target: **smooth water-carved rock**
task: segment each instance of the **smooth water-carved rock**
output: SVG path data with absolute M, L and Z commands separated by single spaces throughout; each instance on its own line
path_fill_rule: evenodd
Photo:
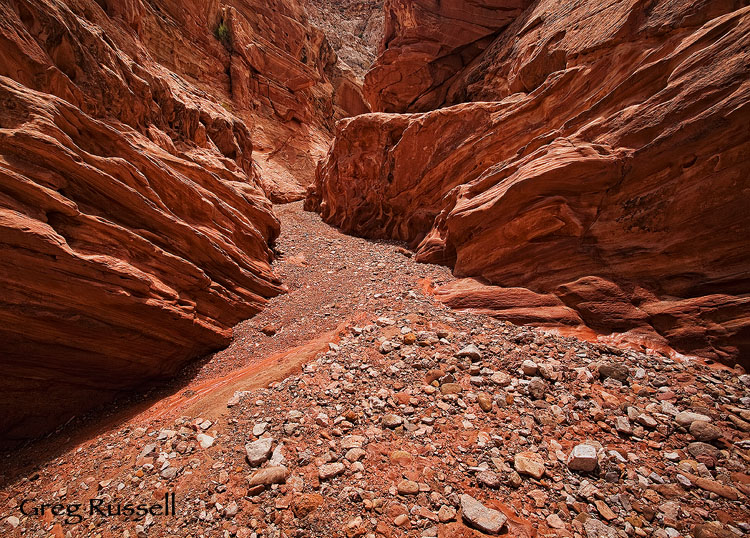
M 388 0 L 384 3 L 385 17 L 385 31 L 379 56 L 365 78 L 365 94 L 374 111 L 393 112 L 418 112 L 430 110 L 443 105 L 451 84 L 493 41 L 499 32 L 515 20 L 531 2 L 530 0 L 493 0 L 437 2 L 433 0 Z
M 750 230 L 749 200 L 750 96 L 747 55 L 742 46 L 750 34 L 750 12 L 738 2 L 702 3 L 656 1 L 646 12 L 639 2 L 619 2 L 603 7 L 596 1 L 544 0 L 526 9 L 468 66 L 461 68 L 439 102 L 456 105 L 421 114 L 370 114 L 339 122 L 336 140 L 308 192 L 307 208 L 318 210 L 326 221 L 356 235 L 409 241 L 421 261 L 450 265 L 457 276 L 477 278 L 476 284 L 453 284 L 441 293 L 449 302 L 518 322 L 587 327 L 588 334 L 611 335 L 616 340 L 732 362 L 750 357 L 750 300 L 747 296 L 750 255 L 742 246 Z
M 232 3 L 160 0 L 156 2 L 0 0 L 0 276 L 3 290 L 0 296 L 0 416 L 4 442 L 36 435 L 120 393 L 172 375 L 189 360 L 228 344 L 235 324 L 257 313 L 269 299 L 285 290 L 269 266 L 279 226 L 268 197 L 286 199 L 305 192 L 299 183 L 283 184 L 284 173 L 313 166 L 315 152 L 321 152 L 334 119 L 346 114 L 335 106 L 335 88 L 326 77 L 326 68 L 336 60 L 321 31 L 307 25 L 306 15 L 296 0 Z M 271 156 L 267 139 L 287 142 Z

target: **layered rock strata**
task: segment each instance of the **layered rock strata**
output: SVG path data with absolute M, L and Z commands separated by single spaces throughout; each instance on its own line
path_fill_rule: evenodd
M 303 9 L 295 0 L 211 2 L 76 0 L 1 0 L 0 7 L 0 352 L 3 374 L 0 384 L 0 428 L 5 442 L 37 434 L 122 391 L 173 375 L 186 361 L 228 344 L 234 324 L 253 315 L 284 288 L 270 268 L 273 243 L 280 229 L 268 197 L 284 199 L 302 194 L 298 183 L 285 181 L 297 169 L 312 168 L 315 151 L 323 151 L 333 120 L 347 114 L 334 104 L 336 91 L 325 70 L 337 60 L 321 31 L 310 27 Z M 282 145 L 254 159 L 255 139 L 261 146 Z
M 750 358 L 750 255 L 743 246 L 750 231 L 750 130 L 750 56 L 750 9 L 735 1 L 718 2 L 622 1 L 612 2 L 544 0 L 526 9 L 468 66 L 460 69 L 441 91 L 441 102 L 452 106 L 420 114 L 370 114 L 339 123 L 336 140 L 310 189 L 306 207 L 320 211 L 326 221 L 358 235 L 409 241 L 421 260 L 451 265 L 457 275 L 480 279 L 444 293 L 460 304 L 489 310 L 506 319 L 507 298 L 537 312 L 529 321 L 586 326 L 600 334 L 730 362 Z M 527 289 L 534 294 L 485 289 L 487 285 Z M 383 110 L 390 105 L 374 101 Z

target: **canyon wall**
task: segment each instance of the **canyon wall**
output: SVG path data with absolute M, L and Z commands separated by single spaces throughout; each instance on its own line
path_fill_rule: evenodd
M 622 0 L 612 2 L 541 0 L 524 9 L 516 2 L 411 3 L 416 15 L 394 0 L 388 3 L 386 47 L 367 77 L 366 91 L 375 110 L 411 113 L 365 115 L 338 123 L 335 142 L 309 190 L 306 206 L 319 211 L 326 221 L 359 236 L 408 240 L 420 260 L 450 265 L 463 280 L 437 291 L 437 296 L 453 306 L 483 311 L 514 322 L 584 329 L 619 341 L 750 365 L 750 254 L 745 247 L 750 229 L 750 9 L 742 1 Z M 433 66 L 458 46 L 438 29 L 457 25 L 447 6 L 464 13 L 504 6 L 498 13 L 515 18 L 488 25 L 486 15 L 472 21 L 494 40 L 474 57 L 451 63 L 451 70 L 435 70 Z M 422 55 L 400 54 L 416 46 Z M 415 23 L 426 18 L 435 22 L 425 25 Z
M 531 0 L 483 0 L 479 1 L 401 0 L 386 0 L 384 34 L 380 47 L 380 55 L 365 78 L 365 94 L 374 111 L 391 112 L 426 111 L 443 105 L 448 88 L 457 76 L 492 43 L 493 39 L 531 4 Z
M 305 0 L 305 7 L 313 24 L 324 31 L 340 62 L 353 72 L 356 77 L 361 78 L 365 75 L 375 61 L 384 30 L 384 13 L 382 0 Z
M 337 59 L 321 31 L 309 26 L 304 10 L 293 0 L 269 2 L 64 0 L 0 0 L 0 364 L 0 427 L 3 443 L 37 434 L 125 390 L 142 387 L 145 381 L 169 377 L 190 359 L 228 344 L 234 324 L 257 313 L 269 298 L 285 291 L 270 267 L 279 226 L 268 198 L 300 197 L 302 189 L 292 175 L 313 166 L 315 152 L 325 149 L 334 120 L 349 113 L 336 105 L 336 88 L 325 72 Z

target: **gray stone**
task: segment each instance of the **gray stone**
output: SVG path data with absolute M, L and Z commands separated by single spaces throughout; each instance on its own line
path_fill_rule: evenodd
M 496 510 L 485 507 L 481 502 L 467 494 L 462 494 L 460 497 L 460 503 L 463 519 L 471 526 L 485 533 L 495 535 L 499 534 L 507 520 L 506 516 L 502 513 Z
M 567 460 L 567 465 L 570 470 L 576 471 L 591 472 L 597 467 L 598 461 L 596 448 L 594 446 L 586 444 L 579 444 L 573 448 Z
M 482 355 L 480 351 L 474 344 L 470 344 L 456 353 L 456 356 L 462 358 L 468 358 L 474 362 L 481 360 Z
M 272 450 L 273 439 L 269 438 L 263 438 L 247 444 L 246 443 L 245 448 L 247 459 L 250 465 L 254 467 L 258 467 L 268 460 L 271 454 Z

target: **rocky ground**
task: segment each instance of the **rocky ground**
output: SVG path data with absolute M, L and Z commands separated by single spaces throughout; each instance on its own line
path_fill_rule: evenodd
M 275 268 L 290 289 L 259 315 L 236 328 L 233 345 L 205 361 L 177 393 L 56 457 L 28 466 L 12 455 L 3 456 L 0 519 L 2 536 L 54 536 L 370 537 L 578 536 L 735 537 L 750 534 L 750 375 L 696 360 L 679 362 L 654 354 L 625 351 L 444 308 L 429 295 L 433 286 L 452 279 L 446 268 L 415 263 L 400 245 L 348 237 L 321 223 L 319 217 L 293 204 L 277 207 L 283 231 L 277 247 L 282 254 Z M 89 499 L 103 499 L 103 506 L 163 502 L 166 493 L 174 493 L 176 514 L 139 517 L 89 515 Z

